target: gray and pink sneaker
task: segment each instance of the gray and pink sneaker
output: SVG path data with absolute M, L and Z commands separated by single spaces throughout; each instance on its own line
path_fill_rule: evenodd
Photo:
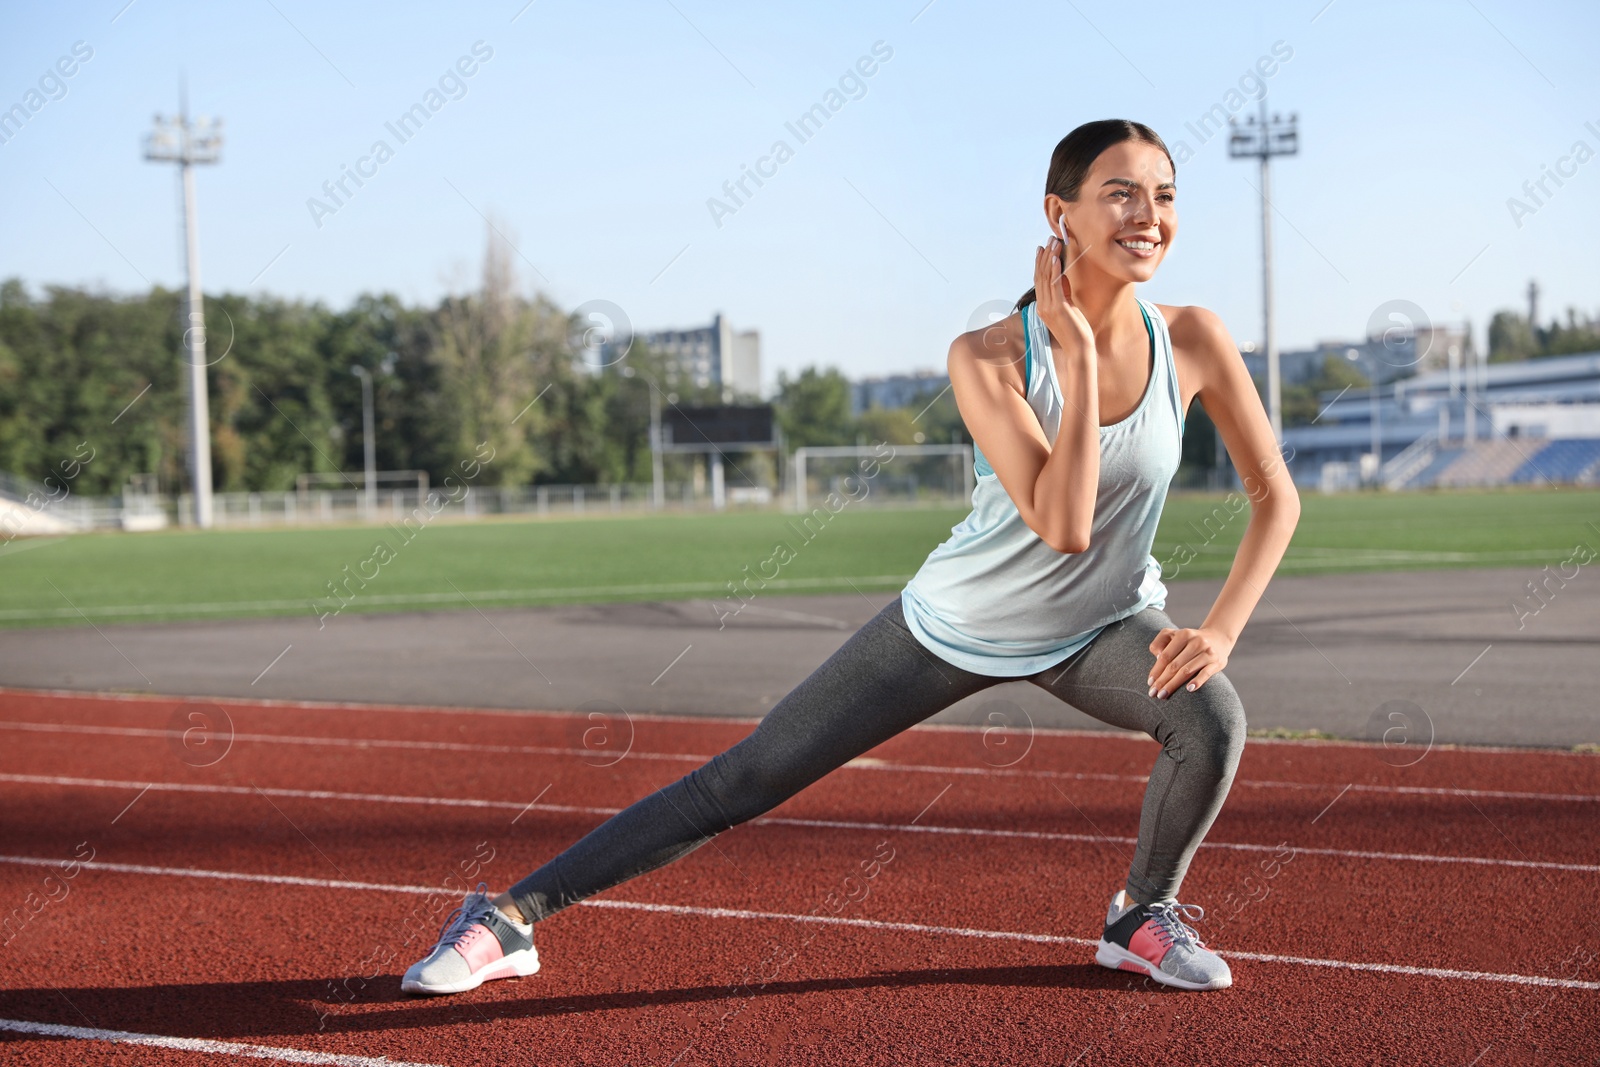
M 1120 889 L 1111 901 L 1102 938 L 1097 945 L 1096 961 L 1109 968 L 1146 974 L 1155 981 L 1185 990 L 1210 990 L 1230 987 L 1232 980 L 1229 965 L 1203 944 L 1196 931 L 1183 920 L 1200 921 L 1205 913 L 1198 905 L 1180 904 L 1174 901 L 1145 905 L 1136 903 Z
M 467 895 L 462 904 L 447 918 L 437 944 L 428 956 L 408 969 L 402 979 L 401 988 L 407 993 L 446 994 L 470 990 L 488 980 L 536 974 L 540 964 L 532 939 L 532 924 L 513 922 L 491 903 L 485 883 L 479 883 L 478 890 Z

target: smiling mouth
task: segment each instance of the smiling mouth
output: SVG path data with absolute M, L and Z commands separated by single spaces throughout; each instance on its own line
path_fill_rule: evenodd
M 1117 240 L 1115 243 L 1139 257 L 1146 258 L 1153 256 L 1155 250 L 1161 246 L 1161 242 L 1145 239 L 1128 239 L 1124 240 Z

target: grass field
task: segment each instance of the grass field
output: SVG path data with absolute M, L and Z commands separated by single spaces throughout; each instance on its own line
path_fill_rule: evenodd
M 16 541 L 0 549 L 0 627 L 79 625 L 92 622 L 457 608 L 620 600 L 716 598 L 728 595 L 728 582 L 777 574 L 764 589 L 796 593 L 899 588 L 967 509 L 868 510 L 849 505 L 805 536 L 795 516 L 769 512 L 427 523 L 406 540 L 391 526 L 95 534 Z M 1302 495 L 1303 517 L 1278 574 L 1526 565 L 1531 579 L 1544 565 L 1559 566 L 1581 542 L 1600 552 L 1600 493 L 1594 490 L 1506 489 L 1399 495 Z M 1172 493 L 1167 501 L 1154 550 L 1168 580 L 1225 576 L 1250 515 L 1241 495 Z M 794 558 L 773 555 L 781 541 Z

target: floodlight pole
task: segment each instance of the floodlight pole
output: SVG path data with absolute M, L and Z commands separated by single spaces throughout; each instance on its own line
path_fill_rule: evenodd
M 664 506 L 664 480 L 663 457 L 661 446 L 661 429 L 659 393 L 654 382 L 646 380 L 650 390 L 650 435 L 652 454 L 652 501 L 654 510 L 661 510 Z
M 353 365 L 350 372 L 359 377 L 362 385 L 365 487 L 364 492 L 364 502 L 368 519 L 374 514 L 376 503 L 376 475 L 372 377 L 368 369 L 360 365 Z
M 1229 143 L 1230 158 L 1259 158 L 1262 224 L 1263 274 L 1263 342 L 1267 357 L 1268 379 L 1267 387 L 1269 414 L 1275 438 L 1282 445 L 1281 388 L 1279 356 L 1275 335 L 1271 229 L 1270 162 L 1272 155 L 1297 155 L 1297 116 L 1292 112 L 1286 122 L 1275 113 L 1269 122 L 1265 95 L 1260 100 L 1260 121 L 1251 116 L 1242 127 L 1230 116 L 1229 123 L 1233 130 Z
M 187 350 L 189 406 L 190 468 L 195 524 L 203 529 L 213 526 L 212 487 L 205 327 L 200 276 L 196 202 L 192 165 L 218 162 L 221 140 L 221 120 L 202 119 L 192 125 L 187 114 L 186 89 L 180 89 L 180 115 L 173 121 L 156 114 L 154 131 L 146 138 L 145 160 L 179 164 L 183 192 L 187 282 L 187 322 L 184 337 Z

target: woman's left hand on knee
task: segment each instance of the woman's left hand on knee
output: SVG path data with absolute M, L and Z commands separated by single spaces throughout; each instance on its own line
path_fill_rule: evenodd
M 1150 695 L 1159 698 L 1169 697 L 1183 684 L 1190 691 L 1198 690 L 1210 677 L 1224 669 L 1235 643 L 1228 635 L 1214 628 L 1177 628 L 1167 627 L 1160 630 L 1148 648 L 1156 657 L 1149 677 Z

